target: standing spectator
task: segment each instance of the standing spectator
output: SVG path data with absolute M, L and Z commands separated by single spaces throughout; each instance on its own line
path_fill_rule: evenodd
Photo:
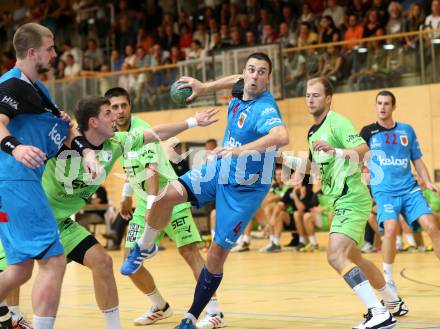
M 403 15 L 402 8 L 401 4 L 396 1 L 391 1 L 388 7 L 388 9 L 389 19 L 387 23 L 385 28 L 386 34 L 391 34 L 402 33 L 404 30 L 404 20 Z
M 344 8 L 338 5 L 337 6 L 336 0 L 328 0 L 327 3 L 327 8 L 323 11 L 322 16 L 327 16 L 327 15 L 331 16 L 337 28 L 342 28 L 345 21 L 345 13 Z
M 92 71 L 99 70 L 99 69 L 104 62 L 104 55 L 101 49 L 97 47 L 97 44 L 95 39 L 89 39 L 88 41 L 87 50 L 84 52 L 83 67 L 86 70 L 94 70 Z

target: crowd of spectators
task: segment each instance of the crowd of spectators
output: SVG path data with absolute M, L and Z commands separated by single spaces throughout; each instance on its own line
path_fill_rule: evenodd
M 298 47 L 420 30 L 421 27 L 440 28 L 440 0 L 401 1 L 371 0 L 351 0 L 347 1 L 325 0 L 292 1 L 272 0 L 261 1 L 215 0 L 196 1 L 158 0 L 137 1 L 121 0 L 106 1 L 100 0 L 17 0 L 13 9 L 3 11 L 0 23 L 0 41 L 4 46 L 1 51 L 1 69 L 3 73 L 14 65 L 11 40 L 15 29 L 24 22 L 37 21 L 54 31 L 57 50 L 60 55 L 52 73 L 41 79 L 55 79 L 69 78 L 92 72 L 105 72 L 157 66 L 175 63 L 187 59 L 200 59 L 226 49 L 277 43 L 286 48 Z M 288 58 L 285 79 L 290 95 L 301 95 L 305 79 L 316 76 L 326 76 L 336 82 L 345 77 L 360 89 L 382 86 L 383 75 L 402 73 L 405 66 L 401 56 L 392 51 L 392 56 L 383 52 L 383 43 L 369 43 L 368 56 L 358 56 L 359 44 L 355 43 L 341 47 L 328 47 L 318 51 L 304 51 Z M 407 37 L 398 45 L 402 49 L 418 49 L 418 37 Z M 154 83 L 160 87 L 165 81 L 152 81 L 152 77 L 144 76 L 135 78 L 142 85 Z

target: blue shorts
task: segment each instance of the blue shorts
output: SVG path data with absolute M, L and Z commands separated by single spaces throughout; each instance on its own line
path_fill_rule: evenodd
M 219 181 L 220 173 L 219 167 L 211 166 L 212 171 L 209 175 L 210 179 L 205 179 L 207 171 L 206 165 L 198 169 L 191 170 L 178 179 L 185 187 L 189 196 L 189 200 L 195 207 L 201 207 L 206 204 L 215 200 L 216 210 L 216 220 L 214 241 L 221 246 L 229 250 L 233 247 L 238 238 L 249 222 L 253 217 L 270 188 L 270 185 L 255 184 L 245 185 L 227 183 L 227 180 Z
M 52 256 L 62 255 L 64 250 L 60 241 L 57 224 L 53 213 L 40 182 L 34 181 L 0 181 L 0 238 L 2 242 L 6 256 L 8 264 L 15 264 L 23 262 L 30 259 L 46 259 Z
M 421 228 L 417 220 L 423 215 L 428 214 L 432 214 L 432 211 L 428 205 L 426 200 L 420 190 L 416 190 L 405 195 L 395 196 L 381 192 L 375 194 L 374 198 L 377 205 L 377 219 L 380 231 L 383 231 L 383 224 L 386 220 L 393 219 L 398 220 L 401 213 L 410 227 L 415 231 Z

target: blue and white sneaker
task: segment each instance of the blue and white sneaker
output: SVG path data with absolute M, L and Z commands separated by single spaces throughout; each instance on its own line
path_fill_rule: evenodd
M 143 261 L 146 259 L 151 258 L 155 256 L 160 249 L 155 244 L 150 250 L 146 249 L 140 249 L 139 245 L 136 243 L 134 247 L 130 251 L 128 256 L 123 263 L 120 270 L 121 274 L 126 275 L 131 275 L 137 272 L 142 265 Z
M 192 320 L 188 318 L 184 318 L 179 325 L 174 328 L 175 329 L 196 329 L 196 327 L 192 321 Z

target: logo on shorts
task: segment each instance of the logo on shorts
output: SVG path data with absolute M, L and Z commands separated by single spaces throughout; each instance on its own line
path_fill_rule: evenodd
M 401 143 L 403 146 L 407 146 L 408 144 L 408 136 L 406 135 L 400 135 L 400 139 Z
M 234 236 L 237 236 L 240 231 L 242 225 L 242 221 L 240 221 L 235 227 L 233 230 Z
M 392 204 L 384 204 L 383 207 L 385 212 L 390 213 L 394 213 L 394 208 Z

